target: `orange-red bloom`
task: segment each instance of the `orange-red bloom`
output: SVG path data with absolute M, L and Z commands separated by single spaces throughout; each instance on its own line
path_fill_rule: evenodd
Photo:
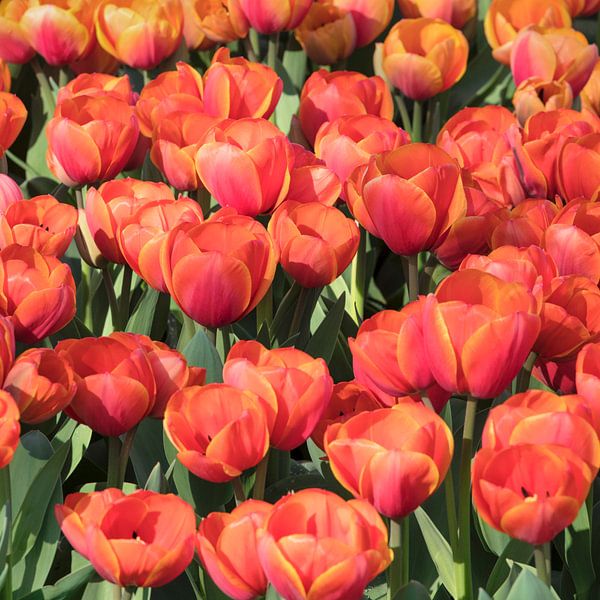
M 600 191 L 600 173 L 598 169 L 600 165 L 600 133 L 592 133 L 579 138 L 570 138 L 564 142 L 558 160 L 558 184 L 561 195 L 564 199 L 569 200 L 580 198 L 591 201 L 595 201 Z M 580 175 L 586 173 L 585 178 Z
M 278 246 L 282 268 L 304 287 L 311 288 L 322 287 L 329 284 L 344 272 L 357 252 L 360 239 L 360 231 L 354 220 L 348 218 L 337 208 L 317 202 L 301 203 L 286 200 L 274 213 L 269 223 L 268 229 Z
M 166 287 L 173 298 L 184 312 L 197 322 L 209 327 L 218 327 L 235 322 L 253 310 L 266 293 L 274 278 L 278 257 L 277 249 L 270 235 L 261 224 L 249 217 L 238 215 L 233 209 L 222 209 L 204 223 L 190 227 L 184 224 L 172 229 L 163 245 L 160 260 Z
M 20 22 L 22 16 L 29 7 L 29 0 L 5 0 L 0 5 L 0 58 L 8 62 L 22 64 L 27 62 L 34 56 L 35 52 L 28 41 L 26 33 Z
M 356 30 L 356 46 L 360 48 L 369 44 L 373 41 L 386 29 L 390 22 L 394 11 L 394 0 L 320 0 L 328 4 L 332 4 L 341 9 L 349 12 L 354 22 Z
M 127 496 L 120 490 L 110 488 L 100 492 L 76 493 L 66 496 L 64 504 L 55 505 L 55 516 L 63 532 L 73 547 L 90 561 L 101 577 L 122 587 L 157 587 L 167 584 L 181 574 L 192 560 L 194 551 L 195 517 L 192 507 L 172 493 L 164 495 L 140 489 Z
M 263 34 L 272 34 L 278 32 L 294 29 L 302 22 L 310 8 L 313 0 L 236 0 L 249 23 L 251 27 Z
M 316 359 L 295 348 L 281 348 L 269 350 L 256 341 L 241 341 L 234 345 L 227 358 L 223 371 L 223 381 L 242 390 L 248 390 L 256 394 L 260 399 L 267 416 L 272 446 L 282 450 L 292 450 L 304 442 L 311 434 L 329 402 L 333 388 L 333 382 L 326 363 L 321 359 Z
M 183 26 L 183 10 L 179 0 L 108 0 L 100 5 L 95 17 L 98 42 L 107 52 L 130 67 L 142 69 L 152 69 L 176 51 L 182 38 Z
M 178 460 L 197 477 L 214 482 L 225 482 L 241 475 L 243 471 L 257 465 L 269 450 L 269 435 L 266 413 L 259 398 L 249 390 L 241 390 L 227 384 L 211 384 L 203 387 L 196 386 L 188 387 L 173 394 L 166 407 L 164 418 L 165 432 L 177 450 Z
M 10 316 L 15 329 L 15 336 L 17 340 L 29 343 L 37 342 L 63 328 L 75 316 L 75 284 L 69 266 L 60 262 L 56 257 L 43 255 L 33 248 L 13 244 L 0 251 L 0 314 Z
M 19 419 L 19 410 L 14 400 L 8 392 L 0 389 L 0 469 L 6 467 L 11 461 L 19 443 L 20 428 Z
M 11 75 L 9 67 L 7 63 L 0 57 L 0 92 L 9 92 L 11 84 Z
M 102 96 L 107 95 L 124 101 L 131 105 L 135 105 L 136 97 L 131 87 L 131 83 L 128 75 L 117 77 L 112 75 L 101 73 L 82 73 L 70 81 L 64 86 L 60 88 L 57 94 L 57 104 L 61 104 L 65 100 L 71 99 L 77 96 Z
M 408 515 L 427 499 L 441 485 L 451 462 L 454 444 L 451 431 L 440 417 L 422 404 L 407 402 L 388 408 L 365 412 L 352 417 L 347 422 L 330 425 L 325 434 L 324 442 L 327 455 L 333 472 L 339 482 L 355 496 L 366 499 L 382 514 L 396 520 Z
M 387 530 L 381 518 L 370 504 L 361 500 L 345 501 L 331 492 L 319 489 L 307 489 L 283 497 L 275 505 L 265 524 L 258 542 L 259 557 L 267 577 L 279 594 L 286 598 L 330 600 L 359 600 L 368 582 L 385 569 L 391 563 L 392 553 L 387 546 Z
M 127 432 L 134 427 L 152 411 L 156 397 L 156 383 L 146 349 L 138 342 L 133 334 L 127 334 L 130 338 L 129 343 L 124 343 L 120 338 L 123 334 L 113 334 L 109 337 L 60 340 L 55 349 L 58 355 L 68 361 L 74 371 L 77 388 L 74 398 L 65 411 L 72 418 L 91 427 L 94 431 L 106 436 L 117 436 Z
M 4 382 L 4 389 L 12 395 L 18 405 L 21 419 L 24 423 L 36 424 L 47 420 L 66 408 L 71 401 L 76 391 L 76 387 L 73 370 L 67 361 L 58 355 L 54 350 L 47 348 L 34 348 L 26 351 L 19 356 L 10 369 Z
M 561 109 L 571 109 L 573 102 L 573 93 L 571 87 L 567 81 L 547 81 L 537 77 L 532 77 L 522 81 L 518 86 L 513 96 L 512 101 L 518 121 L 524 125 L 530 117 L 544 111 L 553 111 Z
M 371 114 L 392 120 L 394 111 L 393 100 L 390 92 L 383 79 L 379 77 L 368 77 L 358 72 L 346 71 L 337 71 L 329 72 L 322 69 L 315 72 L 306 80 L 301 93 L 299 115 L 302 131 L 309 142 L 313 145 L 317 133 L 321 125 L 328 121 L 332 121 L 342 116 Z
M 222 207 L 234 207 L 240 214 L 253 216 L 270 211 L 284 200 L 289 189 L 290 179 L 290 171 L 293 165 L 293 156 L 288 139 L 276 126 L 263 119 L 241 119 L 233 121 L 226 121 L 211 130 L 196 154 L 196 167 L 201 181 Z M 223 173 L 236 173 L 235 177 L 224 177 Z
M 201 521 L 196 539 L 196 548 L 202 564 L 212 579 L 227 596 L 236 600 L 251 600 L 265 594 L 268 582 L 259 561 L 257 546 L 257 535 L 272 510 L 272 505 L 259 500 L 247 500 L 235 508 L 231 513 L 213 512 Z
M 423 17 L 442 20 L 461 30 L 476 14 L 477 10 L 477 3 L 473 0 L 398 0 L 398 4 L 403 17 L 408 18 L 412 18 Z
M 188 49 L 205 49 L 211 47 L 217 42 L 224 44 L 246 37 L 249 25 L 238 4 L 237 0 L 182 0 L 182 7 L 184 12 L 183 33 Z
M 580 95 L 582 110 L 588 111 L 597 116 L 600 116 L 600 61 L 598 59 L 587 82 L 581 91 Z
M 124 101 L 110 96 L 87 96 L 83 95 L 67 100 L 58 105 L 54 117 L 49 121 L 46 131 L 48 142 L 47 163 L 54 174 L 64 185 L 77 186 L 114 178 L 125 166 L 134 152 L 138 139 L 139 127 L 132 107 Z
M 7 374 L 13 364 L 15 357 L 15 341 L 14 328 L 11 319 L 7 317 L 0 316 L 0 386 L 4 381 Z
M 23 103 L 16 95 L 5 92 L 0 92 L 0 157 L 2 157 L 7 149 L 9 149 L 21 131 L 25 123 L 27 116 L 27 111 Z
M 395 254 L 412 255 L 434 247 L 454 222 L 466 213 L 466 200 L 459 165 L 441 149 L 429 144 L 410 144 L 371 158 L 368 164 L 355 170 L 346 184 L 347 201 L 354 216 L 370 233 L 382 239 Z
M 467 40 L 461 32 L 450 25 L 437 19 L 418 18 L 416 19 L 403 19 L 394 25 L 388 34 L 383 44 L 383 68 L 392 85 L 400 90 L 405 96 L 418 101 L 430 98 L 448 89 L 461 79 L 466 70 L 469 49 Z
M 577 355 L 575 370 L 576 390 L 585 400 L 588 408 L 592 416 L 592 424 L 597 432 L 600 434 L 600 345 L 597 341 L 585 345 Z

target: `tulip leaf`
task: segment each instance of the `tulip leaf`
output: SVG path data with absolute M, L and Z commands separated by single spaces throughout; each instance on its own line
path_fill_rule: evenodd
M 8 530 L 8 509 L 9 507 L 8 502 L 5 501 L 0 508 L 0 565 L 4 566 L 6 561 L 8 546 L 9 539 Z M 2 587 L 0 584 L 0 588 Z
M 548 587 L 529 569 L 523 569 L 510 589 L 506 600 L 557 600 L 559 597 L 553 589 Z
M 80 597 L 82 590 L 93 576 L 95 572 L 93 567 L 89 563 L 84 566 L 74 571 L 61 579 L 55 584 L 50 586 L 46 586 L 22 597 L 21 600 L 74 600 Z
M 223 364 L 215 346 L 209 339 L 204 331 L 200 329 L 195 334 L 188 344 L 184 348 L 182 353 L 190 366 L 202 367 L 206 369 L 206 383 L 218 383 L 222 382 L 222 374 Z
M 479 591 L 477 598 L 477 600 L 493 600 L 492 596 L 491 596 L 484 590 L 480 588 Z
M 143 489 L 147 490 L 152 491 L 163 494 L 168 492 L 168 483 L 164 475 L 160 462 L 157 462 L 147 479 Z
M 148 286 L 147 286 L 126 325 L 125 331 L 150 336 L 158 301 L 160 296 L 160 292 Z
M 163 424 L 162 420 L 147 418 L 141 422 L 138 428 L 131 451 L 130 456 L 137 482 L 139 486 L 144 486 L 150 477 L 157 463 L 160 463 L 163 474 L 169 467 L 169 463 L 166 458 L 163 446 Z
M 430 600 L 430 595 L 427 589 L 420 583 L 415 581 L 411 581 L 400 589 L 397 592 L 393 597 L 393 600 Z
M 449 544 L 437 528 L 429 516 L 422 507 L 418 507 L 414 513 L 418 523 L 429 553 L 431 558 L 435 565 L 439 576 L 444 586 L 453 597 L 456 597 L 455 590 L 454 565 L 452 552 Z
M 486 547 L 498 557 L 507 558 L 519 562 L 528 562 L 532 554 L 532 549 L 531 545 L 524 542 L 519 542 L 511 538 L 507 535 L 491 527 L 477 514 L 478 523 L 477 531 L 482 541 Z
M 310 339 L 305 349 L 307 353 L 316 358 L 323 358 L 326 362 L 330 362 L 333 354 L 345 311 L 345 294 L 343 293 L 327 314 L 325 318 L 321 324 Z

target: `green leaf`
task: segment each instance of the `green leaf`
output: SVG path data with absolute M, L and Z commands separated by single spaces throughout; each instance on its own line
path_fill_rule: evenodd
M 92 566 L 88 564 L 64 577 L 58 581 L 55 585 L 47 586 L 33 592 L 22 598 L 22 600 L 74 600 L 80 597 L 80 592 L 92 577 L 95 572 Z
M 432 560 L 436 566 L 437 571 L 444 586 L 453 597 L 456 597 L 455 590 L 454 564 L 450 545 L 442 535 L 424 509 L 420 507 L 414 513 Z
M 403 587 L 394 595 L 393 600 L 430 600 L 430 595 L 427 589 L 422 584 L 415 581 L 411 581 Z
M 143 486 L 148 480 L 157 463 L 160 464 L 163 472 L 167 471 L 169 464 L 165 455 L 163 445 L 163 420 L 148 418 L 142 421 L 139 426 L 136 434 L 130 456 L 138 485 Z
M 8 530 L 8 502 L 4 502 L 0 509 L 0 565 L 5 565 L 6 561 L 9 539 Z M 0 588 L 2 587 L 0 584 Z
M 144 486 L 145 490 L 153 491 L 159 493 L 167 493 L 168 489 L 168 484 L 164 476 L 161 465 L 160 463 L 156 463 L 155 467 L 152 470 Z
M 190 366 L 196 366 L 206 368 L 206 383 L 212 383 L 222 382 L 222 374 L 223 364 L 214 344 L 209 339 L 203 330 L 199 330 L 185 347 L 182 353 L 186 358 Z
M 478 526 L 477 530 L 480 537 L 489 550 L 499 557 L 507 558 L 519 562 L 528 562 L 532 553 L 532 545 L 515 540 L 491 527 L 477 514 Z
M 309 341 L 306 347 L 306 352 L 316 358 L 320 357 L 329 363 L 333 354 L 345 311 L 345 294 L 342 294 L 335 304 L 329 311 L 323 321 Z
M 479 600 L 493 600 L 492 596 L 491 596 L 484 590 L 480 588 L 479 591 L 477 598 Z
M 523 569 L 512 586 L 506 600 L 558 600 L 559 597 L 553 589 L 547 587 L 533 572 L 528 569 Z
M 126 326 L 125 331 L 149 336 L 151 332 L 157 305 L 160 296 L 160 292 L 148 286 L 147 286 L 136 306 Z

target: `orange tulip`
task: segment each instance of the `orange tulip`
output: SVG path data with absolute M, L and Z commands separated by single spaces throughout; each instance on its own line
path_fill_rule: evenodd
M 356 497 L 367 499 L 382 515 L 395 519 L 404 517 L 412 512 L 429 497 L 441 484 L 451 463 L 454 443 L 451 432 L 443 420 L 431 410 L 419 403 L 402 403 L 393 407 L 364 412 L 352 417 L 347 422 L 330 425 L 325 433 L 324 444 L 331 468 L 337 480 Z
M 28 62 L 35 55 L 35 50 L 31 47 L 25 31 L 20 22 L 23 14 L 29 7 L 29 0 L 4 0 L 0 5 L 0 58 L 8 62 L 20 64 Z
M 93 240 L 104 257 L 111 262 L 124 263 L 125 259 L 119 244 L 120 229 L 130 222 L 140 207 L 153 202 L 164 200 L 171 202 L 176 201 L 169 187 L 163 183 L 147 182 L 129 178 L 124 178 L 106 182 L 97 188 L 89 188 L 86 200 L 85 215 Z
M 315 2 L 311 6 L 305 18 L 295 31 L 295 36 L 310 60 L 316 64 L 323 65 L 332 65 L 347 58 L 352 54 L 356 47 L 357 32 L 354 20 L 349 12 L 332 4 Z
M 31 47 L 45 59 L 48 64 L 56 66 L 63 66 L 86 56 L 90 51 L 95 42 L 94 27 L 94 4 L 88 1 L 84 2 L 77 0 L 38 0 L 26 9 L 20 19 L 20 25 Z
M 285 598 L 331 600 L 359 600 L 368 582 L 387 568 L 392 558 L 392 552 L 387 546 L 387 531 L 382 519 L 371 505 L 361 500 L 345 501 L 331 492 L 320 489 L 306 489 L 283 497 L 276 503 L 267 519 L 258 541 L 258 553 L 267 578 L 279 594 Z
M 320 0 L 327 4 L 331 4 L 345 11 L 349 12 L 354 22 L 356 31 L 356 46 L 359 48 L 366 46 L 376 39 L 389 25 L 393 15 L 394 9 L 394 0 Z
M 29 246 L 37 250 L 42 254 L 55 256 L 59 259 L 65 253 L 75 234 L 77 223 L 77 212 L 74 207 L 60 202 L 50 195 L 46 195 L 16 202 L 9 206 L 4 214 L 0 216 L 0 249 L 14 243 L 24 246 Z
M 314 359 L 306 353 L 294 348 L 281 348 L 269 350 L 256 341 L 240 341 L 234 345 L 228 355 L 223 371 L 224 382 L 237 388 L 250 391 L 258 396 L 266 413 L 272 446 L 281 450 L 291 450 L 302 444 L 311 434 L 326 408 L 330 400 L 333 388 L 333 382 L 326 363 L 321 359 Z
M 152 69 L 176 51 L 182 38 L 183 26 L 183 10 L 179 0 L 108 0 L 100 5 L 96 14 L 96 32 L 99 44 L 110 54 L 128 66 L 141 69 Z
M 299 115 L 302 131 L 310 143 L 314 144 L 316 135 L 321 125 L 328 121 L 332 121 L 342 116 L 371 114 L 392 120 L 394 111 L 393 100 L 390 92 L 383 79 L 379 77 L 367 77 L 360 73 L 349 71 L 337 71 L 329 72 L 322 69 L 313 73 L 306 81 L 302 89 L 300 100 Z
M 367 164 L 372 155 L 395 149 L 410 142 L 410 136 L 402 129 L 396 126 L 392 121 L 373 115 L 344 116 L 324 124 L 318 131 L 314 146 L 316 156 L 324 160 L 326 165 L 339 177 L 343 184 L 358 166 Z
M 592 133 L 579 138 L 569 138 L 563 145 L 558 160 L 558 184 L 561 195 L 564 199 L 569 200 L 580 198 L 591 201 L 597 200 L 600 190 L 600 176 L 597 171 L 600 164 L 600 133 Z M 586 177 L 581 177 L 580 173 L 585 173 Z
M 395 150 L 371 157 L 368 165 L 356 169 L 346 183 L 346 195 L 348 204 L 353 215 L 367 231 L 383 240 L 394 253 L 409 256 L 434 247 L 457 219 L 466 213 L 466 200 L 459 165 L 442 150 L 430 144 L 408 144 Z
M 592 478 L 589 467 L 571 450 L 560 446 L 525 444 L 506 448 L 498 451 L 486 448 L 476 454 L 472 467 L 473 501 L 479 514 L 488 525 L 516 539 L 537 545 L 551 541 L 557 534 L 574 521 L 587 495 Z
M 240 390 L 226 384 L 211 384 L 203 387 L 196 386 L 188 387 L 173 394 L 167 405 L 164 417 L 165 432 L 178 451 L 177 458 L 188 469 L 197 476 L 205 480 L 219 483 L 229 481 L 241 475 L 243 471 L 257 465 L 269 450 L 269 437 L 266 414 L 257 396 L 250 391 Z
M 0 389 L 0 469 L 6 467 L 11 461 L 19 443 L 20 428 L 19 419 L 19 410 L 14 400 L 8 392 Z
M 227 596 L 236 600 L 250 600 L 265 595 L 268 582 L 259 561 L 257 549 L 257 535 L 272 510 L 272 505 L 259 500 L 247 500 L 235 508 L 231 513 L 213 512 L 201 521 L 196 539 L 196 548 L 202 564 L 212 579 Z
M 139 489 L 128 496 L 113 487 L 99 492 L 68 494 L 64 503 L 55 505 L 55 516 L 63 532 L 73 547 L 90 561 L 102 578 L 123 587 L 158 587 L 168 583 L 180 575 L 192 561 L 194 552 L 195 516 L 192 507 L 173 494 L 160 494 Z
M 75 284 L 69 266 L 52 256 L 44 256 L 33 248 L 13 244 L 0 251 L 0 314 L 11 317 L 15 330 L 15 336 L 18 341 L 29 343 L 37 342 L 63 328 L 75 316 Z
M 0 386 L 4 381 L 7 374 L 14 362 L 15 358 L 15 341 L 14 328 L 11 319 L 6 317 L 0 316 Z
M 107 95 L 123 101 L 131 105 L 135 105 L 136 101 L 136 95 L 132 89 L 130 80 L 128 75 L 117 77 L 112 75 L 101 73 L 82 73 L 70 81 L 64 86 L 59 89 L 57 95 L 57 104 L 78 96 L 102 96 Z
M 0 58 L 0 92 L 9 92 L 11 84 L 11 75 L 8 64 L 4 60 Z
M 286 200 L 274 213 L 269 223 L 268 229 L 278 246 L 280 254 L 280 261 L 283 269 L 305 288 L 322 287 L 331 283 L 345 271 L 356 254 L 360 239 L 360 231 L 353 219 L 348 218 L 337 208 L 317 202 L 301 203 Z
M 489 44 L 492 48 L 494 58 L 507 66 L 510 62 L 510 55 L 514 41 L 520 31 L 528 26 L 537 25 L 543 28 L 569 28 L 571 24 L 571 19 L 564 0 L 492 0 L 485 18 L 484 25 L 485 35 Z
M 166 287 L 175 301 L 185 313 L 197 322 L 209 327 L 218 327 L 235 322 L 253 310 L 266 293 L 274 278 L 278 255 L 274 242 L 266 230 L 254 219 L 240 215 L 231 209 L 224 209 L 214 214 L 207 222 L 191 227 L 184 224 L 171 230 L 163 245 L 160 260 Z M 190 273 L 196 274 L 192 279 Z
M 68 406 L 76 392 L 76 386 L 73 371 L 68 362 L 57 354 L 54 350 L 47 348 L 34 348 L 24 352 L 19 356 L 10 369 L 4 382 L 4 389 L 12 395 L 18 405 L 21 421 L 30 424 L 35 424 L 43 422 L 53 417 Z
M 435 19 L 440 19 L 450 24 L 456 28 L 461 29 L 476 16 L 477 8 L 477 3 L 473 0 L 398 0 L 398 4 L 403 17 L 408 18 L 414 18 L 423 17 Z
M 397 88 L 406 96 L 414 100 L 425 100 L 447 90 L 462 78 L 466 70 L 469 49 L 467 41 L 461 31 L 438 19 L 418 18 L 416 19 L 403 19 L 394 25 L 388 34 L 383 44 L 383 69 L 392 85 Z
M 554 111 L 560 109 L 570 109 L 573 104 L 573 93 L 570 85 L 565 81 L 546 81 L 540 78 L 532 77 L 521 82 L 514 93 L 512 101 L 518 121 L 524 125 L 530 117 L 544 111 Z
M 521 283 L 507 283 L 490 274 L 470 269 L 454 273 L 443 281 L 434 295 L 429 295 L 424 302 L 423 313 L 423 335 L 429 366 L 437 382 L 442 388 L 454 393 L 469 394 L 477 398 L 493 398 L 500 394 L 514 378 L 523 365 L 532 348 L 540 330 L 540 319 L 537 313 L 537 303 L 532 294 Z M 502 363 L 503 369 L 495 368 Z
M 4 174 L 0 174 L 0 213 L 4 214 L 10 205 L 24 199 L 19 185 L 7 175 Z
M 276 126 L 263 119 L 241 119 L 233 121 L 226 121 L 211 130 L 196 154 L 196 166 L 200 179 L 206 188 L 222 207 L 234 207 L 240 214 L 253 216 L 270 211 L 284 200 L 289 189 L 290 171 L 293 165 L 293 156 L 288 139 Z M 223 178 L 223 173 L 236 173 L 235 177 Z
M 597 433 L 600 431 L 600 344 L 597 342 L 585 344 L 577 355 L 575 367 L 575 377 L 577 393 L 585 399 L 586 405 L 591 414 L 591 422 Z
M 596 13 L 600 10 L 600 0 L 564 0 L 570 13 L 572 17 L 579 16 L 583 16 L 592 15 Z
M 129 217 L 124 219 L 119 228 L 119 248 L 127 264 L 153 288 L 163 292 L 168 292 L 160 266 L 160 255 L 169 231 L 183 223 L 196 225 L 203 221 L 201 209 L 195 201 L 187 198 L 176 200 L 169 198 L 157 200 L 153 200 L 138 207 Z
M 27 116 L 27 111 L 23 103 L 16 95 L 5 92 L 0 92 L 0 158 L 4 155 L 5 151 L 11 146 L 18 136 L 24 126 Z
M 101 435 L 110 436 L 117 436 L 129 431 L 152 411 L 156 397 L 156 383 L 147 353 L 143 346 L 130 333 L 130 342 L 126 344 L 113 334 L 107 337 L 93 338 L 71 339 L 60 341 L 55 348 L 57 354 L 68 362 L 74 371 L 77 388 L 74 398 L 65 411 L 72 418 L 88 426 Z
M 598 59 L 587 82 L 581 91 L 580 95 L 582 110 L 591 112 L 594 116 L 600 116 L 600 61 Z
M 238 119 L 245 118 L 263 118 L 268 119 L 273 113 L 283 91 L 283 83 L 274 70 L 262 64 L 249 61 L 242 57 L 231 58 L 229 48 L 220 48 L 214 55 L 210 66 L 204 75 L 204 93 L 203 97 L 205 110 L 207 114 L 217 117 Z
M 182 0 L 182 7 L 184 12 L 183 33 L 188 49 L 204 49 L 218 43 L 226 44 L 247 36 L 249 26 L 236 0 Z
M 312 0 L 235 0 L 252 28 L 263 34 L 268 34 L 295 29 L 304 19 L 312 3 Z
M 139 129 L 132 107 L 122 100 L 107 96 L 79 96 L 65 101 L 58 105 L 54 117 L 49 121 L 46 131 L 48 142 L 47 162 L 54 175 L 65 185 L 76 186 L 114 178 L 125 166 L 136 147 Z

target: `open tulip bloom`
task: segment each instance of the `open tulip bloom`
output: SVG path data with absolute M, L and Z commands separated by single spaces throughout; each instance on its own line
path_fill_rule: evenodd
M 600 470 L 600 60 L 596 37 L 599 0 L 0 0 L 0 599 L 289 600 L 594 600 L 600 597 L 598 478 Z

